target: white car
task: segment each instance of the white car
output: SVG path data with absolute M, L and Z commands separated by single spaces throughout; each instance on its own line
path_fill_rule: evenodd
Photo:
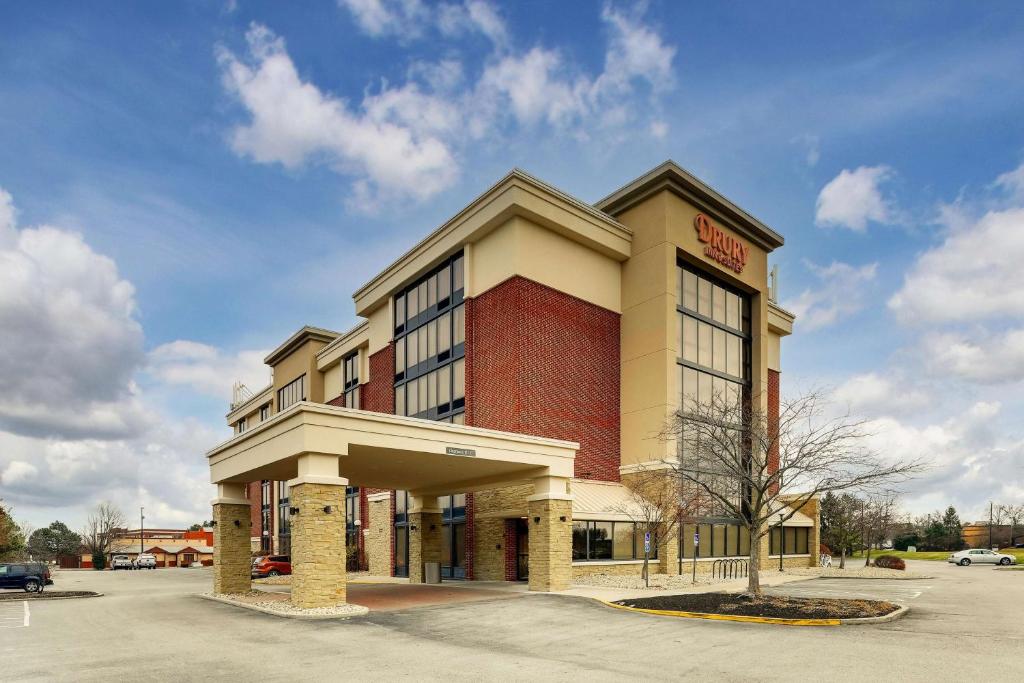
M 126 555 L 116 555 L 112 557 L 111 566 L 111 570 L 125 569 L 129 570 L 133 569 L 133 563 L 130 557 Z
M 1002 554 L 991 550 L 983 549 L 970 549 L 961 551 L 951 554 L 948 559 L 948 562 L 957 564 L 961 566 L 968 566 L 974 563 L 983 563 L 1003 565 L 1010 565 L 1016 563 L 1016 559 L 1013 555 Z
M 146 553 L 139 554 L 135 562 L 135 568 L 140 569 L 156 569 L 156 559 L 154 555 Z

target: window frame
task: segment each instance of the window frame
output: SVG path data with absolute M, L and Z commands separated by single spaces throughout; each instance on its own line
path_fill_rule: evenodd
M 307 389 L 305 379 L 307 374 L 303 374 L 281 387 L 276 394 L 277 398 L 278 412 L 282 412 L 286 410 L 296 403 L 307 400 Z M 286 404 L 283 398 L 287 395 L 289 399 L 297 395 L 299 398 L 292 400 Z M 295 390 L 297 384 L 298 391 Z

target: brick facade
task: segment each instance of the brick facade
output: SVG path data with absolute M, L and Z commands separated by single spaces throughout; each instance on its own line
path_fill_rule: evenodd
M 619 480 L 619 449 L 620 315 L 519 276 L 515 276 L 466 303 L 466 421 L 468 425 L 580 442 L 574 473 L 581 478 L 615 481 Z
M 394 413 L 394 343 L 390 342 L 388 346 L 369 356 L 369 368 L 370 374 L 369 381 L 361 385 L 360 392 L 361 409 L 370 411 L 390 414 Z
M 504 578 L 507 581 L 517 581 L 517 519 L 504 519 L 504 561 L 505 565 Z

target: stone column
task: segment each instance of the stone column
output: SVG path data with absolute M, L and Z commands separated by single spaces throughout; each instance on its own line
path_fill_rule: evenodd
M 245 483 L 219 483 L 218 488 L 218 497 L 212 501 L 214 528 L 214 593 L 220 594 L 241 593 L 248 592 L 251 588 L 250 502 L 245 498 Z
M 529 569 L 528 588 L 532 591 L 559 591 L 570 587 L 572 576 L 572 500 L 567 479 L 556 477 L 542 477 L 534 481 L 535 493 L 528 497 Z
M 666 539 L 660 539 L 657 550 L 659 559 L 650 561 L 650 570 L 652 573 L 675 574 L 679 574 L 679 560 L 678 556 L 679 548 L 679 537 L 680 529 L 676 525 Z M 638 554 L 642 557 L 642 536 L 639 542 Z
M 437 497 L 427 497 L 410 494 L 409 525 L 409 583 L 424 583 L 424 562 L 441 562 L 442 538 L 443 527 L 442 520 L 442 510 L 437 506 Z
M 346 538 L 345 493 L 348 480 L 338 476 L 338 457 L 307 454 L 299 458 L 299 476 L 287 482 L 290 488 L 289 503 L 296 511 L 291 517 L 291 553 L 292 583 L 291 602 L 298 607 L 307 608 L 329 607 L 344 603 L 346 599 Z

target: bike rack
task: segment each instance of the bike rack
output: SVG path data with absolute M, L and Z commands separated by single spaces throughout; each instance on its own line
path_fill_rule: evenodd
M 748 576 L 749 567 L 748 560 L 740 558 L 730 558 L 715 560 L 712 565 L 712 577 L 721 579 L 744 578 Z

